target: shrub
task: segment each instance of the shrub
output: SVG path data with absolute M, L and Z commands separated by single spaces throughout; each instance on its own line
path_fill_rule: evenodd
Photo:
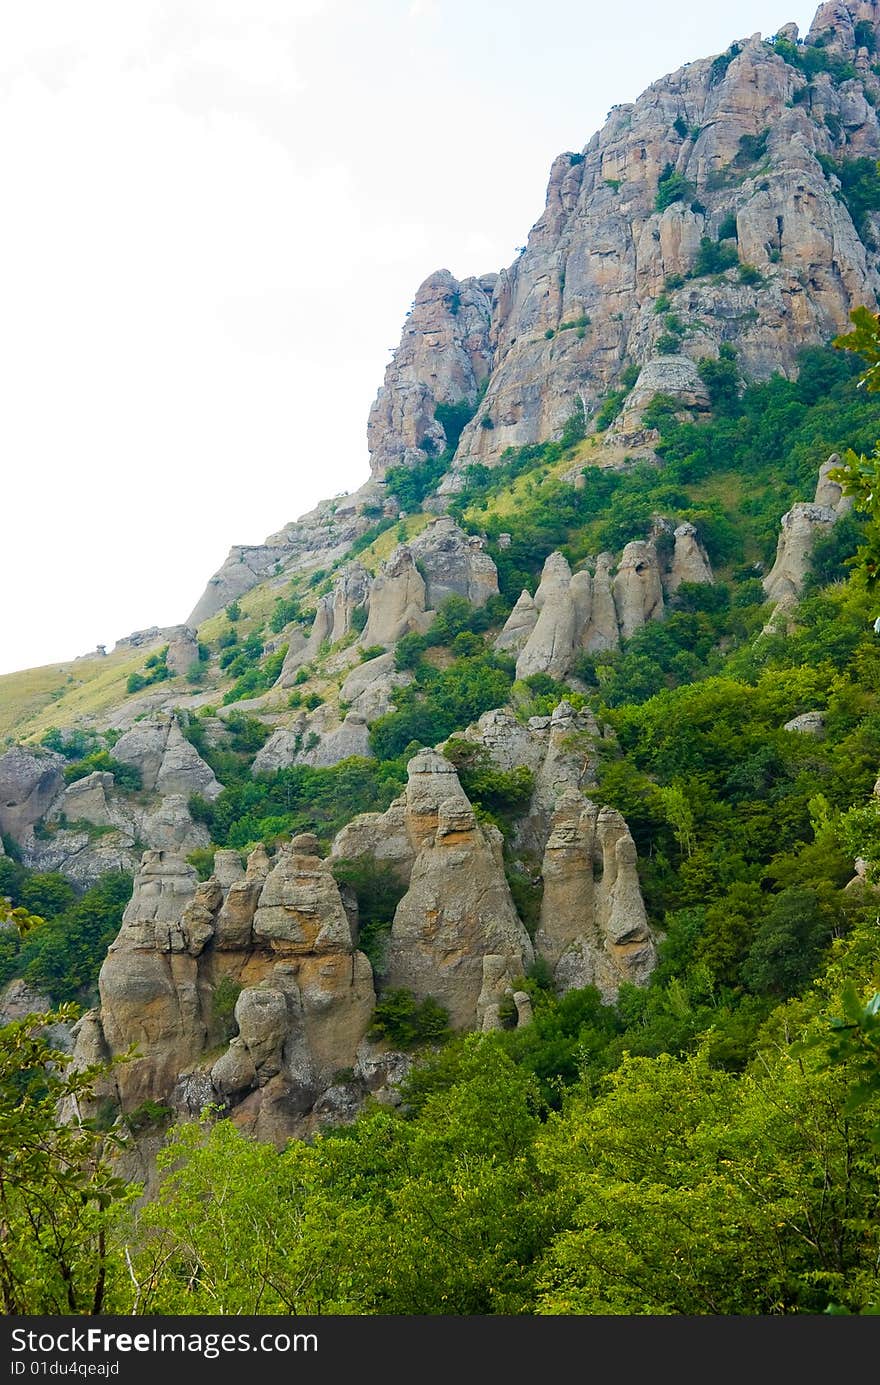
M 211 1001 L 212 1025 L 218 1040 L 225 1041 L 233 1037 L 238 1032 L 234 1014 L 236 1004 L 243 988 L 227 974 L 221 977 L 213 990 Z
M 668 163 L 663 169 L 658 182 L 658 189 L 654 205 L 656 211 L 661 212 L 676 201 L 689 201 L 693 198 L 695 190 L 692 184 L 681 174 L 676 172 L 672 164 Z
M 404 1049 L 409 1049 L 425 1044 L 443 1043 L 452 1036 L 448 1026 L 449 1015 L 447 1010 L 430 996 L 419 1002 L 411 992 L 403 987 L 389 992 L 378 1001 L 374 1011 L 370 1037 L 374 1039 L 386 1039 Z
M 727 239 L 737 239 L 738 234 L 736 217 L 733 213 L 729 213 L 724 217 L 719 226 L 718 231 L 718 240 L 721 241 Z
M 732 246 L 712 241 L 709 237 L 701 237 L 698 253 L 690 276 L 694 278 L 723 272 L 738 263 L 738 257 L 736 249 Z

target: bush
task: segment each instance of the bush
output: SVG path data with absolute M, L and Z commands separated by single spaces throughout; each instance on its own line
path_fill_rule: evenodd
M 123 763 L 115 759 L 105 750 L 94 752 L 82 760 L 73 762 L 64 768 L 64 783 L 71 784 L 97 771 L 113 773 L 116 786 L 129 791 L 141 790 L 142 780 L 140 771 L 136 766 Z
M 709 237 L 701 237 L 698 253 L 690 277 L 695 278 L 723 272 L 739 263 L 736 247 L 712 241 Z
M 235 1036 L 238 1028 L 234 1014 L 236 1004 L 243 987 L 227 974 L 221 977 L 213 989 L 211 1001 L 212 1028 L 217 1041 L 225 1042 Z
M 661 212 L 676 201 L 689 201 L 693 198 L 695 190 L 692 184 L 681 174 L 675 171 L 674 167 L 671 163 L 667 163 L 660 176 L 658 183 L 658 189 L 654 206 L 656 211 Z
M 374 1040 L 386 1039 L 393 1044 L 408 1050 L 424 1044 L 436 1044 L 446 1042 L 452 1035 L 448 1027 L 449 1015 L 447 1010 L 430 996 L 419 1002 L 412 993 L 404 987 L 387 993 L 377 1002 L 369 1035 Z
M 334 860 L 332 866 L 333 875 L 338 883 L 348 885 L 356 894 L 358 906 L 358 948 L 368 957 L 375 972 L 381 973 L 384 968 L 386 947 L 397 906 L 406 891 L 406 887 L 393 868 L 366 854 L 356 858 Z

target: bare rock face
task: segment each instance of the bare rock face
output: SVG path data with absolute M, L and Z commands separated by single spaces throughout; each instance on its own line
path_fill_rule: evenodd
M 516 262 L 500 275 L 494 289 L 491 321 L 492 372 L 476 416 L 464 431 L 445 490 L 455 490 L 457 474 L 472 461 L 493 464 L 505 448 L 553 438 L 573 411 L 592 411 L 631 361 L 648 372 L 619 423 L 624 432 L 638 432 L 643 404 L 653 392 L 670 393 L 688 408 L 706 408 L 706 395 L 690 364 L 735 339 L 746 378 L 766 379 L 774 370 L 793 373 L 799 348 L 846 328 L 849 311 L 859 303 L 875 303 L 877 268 L 815 155 L 840 156 L 831 128 L 816 121 L 816 107 L 793 98 L 807 85 L 805 77 L 755 35 L 730 48 L 723 66 L 710 58 L 688 64 L 649 87 L 635 103 L 617 106 L 580 154 L 561 154 L 551 169 L 545 209 Z M 814 81 L 826 112 L 845 124 L 851 156 L 879 156 L 880 126 L 858 75 L 855 81 Z M 703 236 L 715 241 L 727 216 L 736 217 L 738 261 L 757 266 L 765 280 L 758 288 L 742 282 L 734 268 L 718 277 L 691 278 Z M 652 305 L 666 291 L 670 310 L 690 325 L 677 356 L 665 357 L 655 348 L 666 327 Z M 656 212 L 658 182 L 668 166 L 690 183 L 695 194 Z M 829 23 L 840 54 L 857 64 L 852 5 Z M 864 13 L 878 33 L 877 12 L 872 3 Z M 861 73 L 873 92 L 873 77 L 864 66 Z
M 592 586 L 592 601 L 590 622 L 580 638 L 582 646 L 586 652 L 595 652 L 618 647 L 620 638 L 614 597 L 612 573 L 614 562 L 612 555 L 608 553 L 598 555 Z
M 436 610 L 443 600 L 450 595 L 459 595 L 479 608 L 498 592 L 497 570 L 491 556 L 485 551 L 483 541 L 478 536 L 465 534 L 452 519 L 441 515 L 411 541 L 409 547 L 426 583 L 425 599 L 427 608 Z
M 823 739 L 825 734 L 825 714 L 818 711 L 811 711 L 800 714 L 784 724 L 784 730 L 798 734 L 812 736 L 818 739 Z
M 517 660 L 516 671 L 518 678 L 522 679 L 537 673 L 545 673 L 556 679 L 562 678 L 568 670 L 572 661 L 578 635 L 578 611 L 571 591 L 572 575 L 568 562 L 561 553 L 556 552 L 547 557 L 534 601 L 538 611 L 538 618 Z
M 674 547 L 671 566 L 665 582 L 666 591 L 672 596 L 683 583 L 712 584 L 714 580 L 709 559 L 693 525 L 686 521 L 676 527 L 674 531 Z
M 346 567 L 334 584 L 332 592 L 332 623 L 328 637 L 333 644 L 345 637 L 352 630 L 355 613 L 363 609 L 367 603 L 371 581 L 370 575 L 360 563 L 354 562 Z
M 254 850 L 244 872 L 236 852 L 218 852 L 218 874 L 202 883 L 177 854 L 146 852 L 118 937 L 110 948 L 100 974 L 101 1007 L 77 1037 L 77 1057 L 84 1062 L 88 1052 L 121 1053 L 136 1044 L 138 1056 L 116 1069 L 115 1098 L 129 1112 L 145 1100 L 176 1101 L 183 1086 L 233 1106 L 233 1120 L 262 1138 L 282 1140 L 313 1128 L 315 1105 L 339 1069 L 353 1066 L 375 1002 L 370 964 L 353 946 L 348 917 L 328 864 L 319 858 L 316 838 L 306 835 L 294 839 L 272 862 L 262 846 Z M 239 987 L 234 1013 L 237 1034 L 226 1040 L 214 998 L 221 983 Z
M 363 856 L 370 856 L 378 863 L 391 867 L 404 883 L 408 882 L 415 857 L 415 853 L 408 829 L 406 796 L 393 801 L 385 813 L 368 813 L 357 815 L 338 833 L 333 842 L 330 859 L 356 859 Z
M 391 696 L 394 688 L 407 685 L 412 679 L 411 673 L 396 671 L 393 652 L 388 652 L 355 667 L 346 678 L 340 689 L 340 699 L 350 705 L 352 711 L 358 713 L 369 724 L 389 711 L 392 707 Z
M 368 439 L 373 477 L 382 477 L 390 465 L 414 465 L 445 448 L 447 440 L 442 424 L 433 417 L 437 404 L 474 403 L 490 368 L 489 324 L 494 276 L 458 281 L 445 269 L 433 274 L 420 286 L 403 332 L 401 343 L 386 371 L 385 380 L 369 415 Z
M 518 679 L 543 672 L 557 679 L 565 678 L 579 653 L 616 648 L 650 620 L 664 618 L 663 577 L 654 541 L 632 541 L 625 547 L 615 574 L 612 554 L 600 554 L 596 560 L 594 576 L 585 568 L 573 574 L 562 553 L 552 553 L 546 561 L 533 603 L 524 591 L 496 642 L 496 649 L 519 650 L 516 668 Z M 683 524 L 676 532 L 677 558 L 673 556 L 672 573 L 682 580 L 712 581 L 712 573 L 693 526 Z
M 278 575 L 280 588 L 285 584 L 284 573 L 293 570 L 307 570 L 328 567 L 345 554 L 351 546 L 374 522 L 367 511 L 375 506 L 378 497 L 375 485 L 369 482 L 354 494 L 323 501 L 315 509 L 266 539 L 263 545 L 234 546 L 217 572 L 208 580 L 207 587 L 185 623 L 193 629 L 259 584 Z
M 629 445 L 637 445 L 647 440 L 648 436 L 643 427 L 642 415 L 657 393 L 676 399 L 684 413 L 706 412 L 710 407 L 710 399 L 695 362 L 686 355 L 662 355 L 651 358 L 645 362 L 621 412 L 609 432 L 608 441 Z M 703 218 L 690 213 L 688 223 L 696 232 L 696 245 L 693 249 L 694 256 L 698 247 Z
M 790 610 L 799 599 L 810 568 L 812 550 L 817 537 L 829 532 L 841 516 L 852 509 L 852 497 L 845 496 L 839 484 L 831 479 L 829 473 L 841 464 L 839 456 L 833 453 L 820 469 L 814 502 L 797 502 L 782 518 L 775 562 L 773 567 L 763 580 L 765 594 L 781 613 Z
M 644 985 L 657 960 L 638 881 L 635 846 L 622 818 L 613 809 L 601 809 L 575 790 L 566 790 L 556 806 L 542 864 L 544 887 L 540 926 L 535 939 L 535 951 L 548 962 L 559 991 L 595 984 L 606 1001 L 614 1000 L 621 981 Z
M 656 550 L 652 542 L 634 541 L 626 545 L 613 581 L 614 599 L 621 639 L 626 640 L 650 620 L 663 619 L 664 609 L 662 586 Z
M 597 722 L 589 709 L 578 711 L 564 699 L 549 717 L 532 717 L 525 726 L 507 709 L 495 709 L 486 713 L 464 731 L 463 739 L 482 748 L 497 768 L 508 771 L 519 766 L 528 767 L 534 776 L 534 788 L 528 808 L 518 824 L 515 835 L 515 845 L 541 857 L 550 828 L 550 820 L 558 798 L 567 789 L 579 790 L 593 785 L 601 736 Z
M 0 830 L 18 840 L 47 810 L 64 784 L 61 769 L 64 762 L 62 757 L 54 752 L 42 750 L 38 751 L 22 746 L 13 746 L 0 757 Z
M 223 791 L 213 772 L 183 735 L 175 717 L 168 714 L 160 714 L 153 719 L 138 724 L 120 738 L 113 749 L 113 757 L 122 763 L 131 765 L 140 770 L 143 790 L 164 795 L 198 793 L 209 800 L 217 797 Z
M 382 566 L 371 587 L 369 602 L 369 616 L 360 640 L 363 647 L 381 646 L 390 647 L 405 634 L 425 627 L 426 595 L 425 581 L 418 570 L 411 549 L 405 545 L 400 545 Z
M 820 467 L 814 502 L 817 505 L 829 508 L 839 517 L 850 512 L 854 504 L 854 497 L 844 494 L 841 484 L 832 478 L 831 473 L 840 468 L 842 464 L 840 456 L 834 452 Z
M 494 643 L 494 648 L 499 651 L 518 655 L 526 645 L 535 627 L 540 613 L 534 600 L 527 590 L 523 590 Z
M 166 664 L 171 674 L 185 676 L 198 661 L 198 642 L 195 629 L 186 625 L 175 627 L 169 632 L 170 636 L 166 658 Z
M 431 996 L 448 1009 L 452 1027 L 460 1029 L 482 1028 L 486 1005 L 495 1003 L 499 988 L 508 987 L 533 959 L 532 945 L 514 907 L 503 871 L 501 834 L 496 829 L 479 825 L 462 791 L 439 805 L 434 833 L 421 848 L 413 866 L 409 889 L 397 908 L 390 938 L 387 983 L 389 990 L 405 986 L 420 1000 Z M 484 990 L 484 970 L 490 957 L 495 974 L 491 1000 Z M 427 827 L 426 816 L 421 815 L 420 831 Z

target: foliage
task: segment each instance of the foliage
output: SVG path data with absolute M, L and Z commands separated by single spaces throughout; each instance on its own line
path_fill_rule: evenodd
M 661 212 L 676 201 L 689 201 L 693 198 L 695 191 L 694 186 L 681 174 L 676 172 L 673 164 L 667 163 L 660 174 L 654 207 L 655 211 Z
M 357 946 L 368 958 L 375 972 L 381 974 L 385 968 L 385 950 L 396 908 L 405 891 L 405 885 L 392 867 L 366 854 L 354 859 L 335 859 L 332 864 L 333 875 L 338 883 L 350 887 L 356 895 L 358 907 L 358 927 Z
M 128 791 L 139 791 L 143 785 L 140 770 L 134 765 L 123 763 L 113 758 L 107 750 L 96 750 L 84 758 L 67 765 L 64 770 L 64 783 L 71 784 L 97 771 L 111 772 L 117 786 Z
M 700 240 L 698 252 L 689 277 L 695 278 L 724 272 L 738 263 L 738 255 L 736 247 L 724 242 L 714 241 L 704 235 Z
M 34 1015 L 0 1028 L 0 1226 L 0 1296 L 5 1314 L 97 1314 L 103 1310 L 120 1276 L 119 1258 L 107 1237 L 114 1210 L 138 1191 L 113 1172 L 107 1154 L 111 1138 L 93 1129 L 86 1119 L 59 1119 L 59 1104 L 66 1104 L 76 1112 L 87 1108 L 102 1069 L 74 1069 L 70 1056 L 51 1045 L 44 1026 L 70 1021 L 75 1013 L 68 1007 L 49 1014 Z
M 869 213 L 880 210 L 880 172 L 877 161 L 866 157 L 836 161 L 828 156 L 816 154 L 827 177 L 835 177 L 840 183 L 834 194 L 846 205 L 858 234 L 871 250 L 876 247 L 869 219 Z
M 370 1036 L 374 1039 L 387 1039 L 393 1044 L 404 1049 L 416 1048 L 424 1044 L 443 1043 L 449 1036 L 448 1022 L 449 1016 L 445 1008 L 430 996 L 418 1001 L 410 991 L 404 988 L 385 992 L 377 1002 L 373 1014 Z

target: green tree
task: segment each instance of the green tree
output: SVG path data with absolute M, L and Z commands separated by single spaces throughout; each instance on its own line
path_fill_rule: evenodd
M 0 1296 L 6 1314 L 99 1314 L 112 1294 L 121 1270 L 109 1236 L 114 1209 L 138 1191 L 113 1172 L 107 1155 L 119 1138 L 96 1130 L 79 1114 L 94 1096 L 95 1081 L 107 1070 L 99 1068 L 74 1069 L 70 1056 L 50 1043 L 45 1026 L 70 1021 L 76 1013 L 68 1006 L 48 1014 L 34 1014 L 0 1029 Z M 68 1113 L 59 1119 L 59 1107 Z

